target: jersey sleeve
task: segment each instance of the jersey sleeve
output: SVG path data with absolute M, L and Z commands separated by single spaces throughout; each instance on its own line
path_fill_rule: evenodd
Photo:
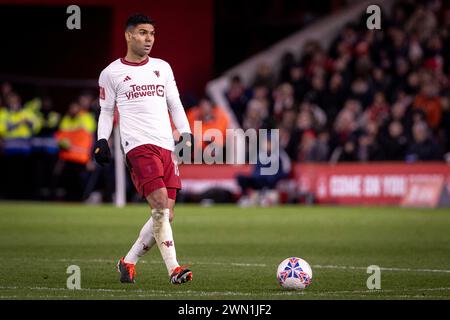
M 166 84 L 166 98 L 169 111 L 172 117 L 173 122 L 175 126 L 180 133 L 191 133 L 191 131 L 187 117 L 179 95 L 173 72 L 169 64 L 167 64 L 168 77 Z
M 101 72 L 99 79 L 99 99 L 100 105 L 102 108 L 109 109 L 113 109 L 115 105 L 116 101 L 116 95 L 112 80 L 110 74 L 107 69 L 106 69 Z
M 108 140 L 111 134 L 113 126 L 114 114 L 114 109 L 116 102 L 116 95 L 115 90 L 109 73 L 106 69 L 101 72 L 99 79 L 99 103 L 101 108 L 98 123 L 98 128 L 97 132 L 98 140 L 103 139 Z

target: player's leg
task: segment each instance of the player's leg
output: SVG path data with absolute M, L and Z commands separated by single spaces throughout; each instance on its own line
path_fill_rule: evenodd
M 124 260 L 127 263 L 137 264 L 140 258 L 144 255 L 154 246 L 156 242 L 155 238 L 153 234 L 153 218 L 151 217 L 145 224 L 142 228 L 136 241 L 130 250 L 125 257 Z M 172 223 L 174 216 L 174 210 L 176 195 L 176 189 L 168 188 L 168 199 L 169 217 L 169 221 Z
M 161 188 L 154 191 L 147 196 L 147 200 L 152 208 L 153 226 L 153 233 L 157 244 L 168 271 L 169 276 L 173 275 L 174 271 L 180 267 L 176 258 L 176 252 L 171 225 L 169 220 L 170 216 L 170 212 L 167 188 Z
M 141 230 L 137 239 L 125 257 L 120 260 L 118 264 L 118 268 L 121 274 L 120 281 L 124 283 L 134 283 L 134 276 L 136 275 L 135 266 L 141 257 L 153 247 L 156 242 L 154 235 L 154 226 L 153 209 L 152 214 L 149 220 L 144 225 Z M 153 193 L 153 187 L 156 186 L 162 187 L 164 185 L 160 177 L 155 181 L 145 185 L 142 189 L 144 194 L 149 192 Z M 155 206 L 157 202 L 152 197 L 152 201 L 149 200 L 150 194 L 146 198 L 151 207 Z
M 181 266 L 176 268 L 172 271 L 171 278 L 171 282 L 174 284 L 181 284 L 188 281 L 191 281 L 193 277 L 193 274 L 191 270 L 186 267 L 188 266 Z M 177 190 L 177 188 L 167 188 L 168 196 L 169 218 L 169 220 L 172 224 L 174 217 L 174 208 L 176 200 Z
M 139 195 L 144 198 L 157 189 L 163 188 L 164 184 L 161 178 L 163 175 L 163 167 L 161 161 L 159 161 L 159 154 L 156 147 L 149 145 L 142 145 L 131 150 L 126 156 L 127 166 L 129 170 L 132 181 Z M 135 265 L 138 261 L 140 257 L 144 254 L 156 243 L 153 234 L 153 218 L 150 217 L 141 230 L 137 239 L 126 256 L 120 259 L 118 263 L 118 269 L 121 274 L 120 281 L 127 283 L 133 283 L 135 274 Z
M 141 195 L 146 195 L 146 199 L 152 209 L 152 214 L 150 218 L 146 223 L 141 230 L 138 238 L 131 248 L 127 255 L 118 262 L 118 270 L 120 271 L 121 275 L 120 281 L 124 283 L 135 283 L 134 278 L 136 273 L 135 266 L 141 256 L 143 256 L 157 241 L 158 237 L 155 236 L 155 221 L 156 219 L 160 220 L 160 213 L 167 211 L 167 216 L 169 213 L 169 209 L 163 209 L 167 207 L 167 192 L 164 186 L 163 180 L 159 177 L 150 182 L 136 188 L 141 191 Z M 175 263 L 174 263 L 171 254 L 167 255 L 161 250 L 160 246 L 158 246 L 165 262 L 167 260 L 172 264 L 176 264 L 172 268 L 178 267 L 175 254 Z M 156 228 L 160 229 L 161 222 L 158 222 Z
M 153 218 L 151 217 L 144 225 L 140 231 L 139 235 L 136 241 L 131 248 L 123 260 L 127 263 L 137 264 L 140 258 L 144 255 L 154 246 L 156 242 L 153 233 Z
M 152 209 L 153 229 L 153 235 L 157 244 L 168 271 L 169 275 L 173 269 L 179 266 L 179 265 L 176 259 L 176 253 L 174 244 L 172 231 L 169 220 L 170 212 L 168 205 L 167 189 L 164 187 L 151 192 L 146 198 Z

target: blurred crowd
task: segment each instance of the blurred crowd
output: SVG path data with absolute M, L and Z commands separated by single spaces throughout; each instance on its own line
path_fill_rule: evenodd
M 248 86 L 237 74 L 230 79 L 230 85 L 225 94 L 238 122 L 243 129 L 279 129 L 281 146 L 292 162 L 397 161 L 450 161 L 450 7 L 445 7 L 440 0 L 419 1 L 397 1 L 388 15 L 383 11 L 381 30 L 367 30 L 365 16 L 358 23 L 346 25 L 326 51 L 317 41 L 311 40 L 302 48 L 301 55 L 287 51 L 277 67 L 261 63 Z M 92 147 L 96 137 L 96 127 L 99 108 L 97 95 L 89 91 L 83 92 L 70 103 L 64 115 L 55 110 L 51 97 L 38 97 L 24 102 L 10 83 L 6 82 L 0 86 L 0 198 L 29 198 L 41 200 L 100 201 L 111 201 L 114 193 L 114 166 L 100 167 L 92 161 Z M 187 116 L 193 131 L 195 121 L 202 121 L 201 133 L 205 135 L 212 127 L 225 135 L 230 119 L 226 112 L 205 96 L 198 101 L 186 104 Z M 203 136 L 200 153 L 210 144 L 219 144 Z M 128 199 L 136 196 L 132 184 L 128 181 Z M 222 143 L 217 150 L 225 148 Z
M 410 161 L 449 160 L 450 142 L 450 105 L 449 101 L 450 85 L 450 7 L 444 7 L 440 0 L 418 1 L 396 1 L 389 16 L 383 12 L 381 30 L 367 30 L 365 16 L 361 18 L 361 22 L 345 26 L 327 51 L 316 41 L 310 41 L 303 47 L 301 56 L 297 60 L 295 52 L 286 52 L 280 62 L 277 74 L 271 65 L 261 64 L 254 75 L 251 85 L 247 87 L 238 75 L 232 77 L 226 95 L 240 125 L 244 128 L 280 128 L 281 144 L 293 161 L 303 162 L 380 161 Z
M 55 110 L 52 99 L 48 96 L 35 98 L 25 102 L 9 82 L 3 82 L 0 88 L 0 169 L 1 173 L 0 192 L 0 198 L 17 199 L 58 200 L 78 201 L 88 198 L 90 191 L 86 188 L 91 180 L 96 167 L 92 161 L 92 148 L 96 132 L 96 111 L 98 107 L 96 96 L 90 92 L 83 92 L 70 103 L 65 114 L 61 114 Z

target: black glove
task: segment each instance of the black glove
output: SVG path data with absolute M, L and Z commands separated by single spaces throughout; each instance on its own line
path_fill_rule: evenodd
M 189 157 L 191 156 L 193 147 L 194 139 L 193 134 L 189 133 L 182 133 L 177 143 L 176 144 L 176 151 L 182 159 L 183 157 L 184 151 L 188 150 L 188 153 Z
M 95 144 L 94 151 L 94 155 L 96 162 L 102 166 L 111 162 L 111 154 L 107 139 L 99 139 Z
M 179 141 L 178 139 L 178 144 L 181 143 L 185 146 L 192 148 L 193 144 L 193 140 L 194 138 L 192 133 L 182 133 L 180 136 Z

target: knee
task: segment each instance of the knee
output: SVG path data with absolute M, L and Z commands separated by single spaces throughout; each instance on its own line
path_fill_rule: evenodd
M 167 207 L 167 201 L 166 201 L 162 198 L 160 199 L 155 199 L 153 202 L 152 207 L 156 209 L 163 209 Z
M 152 208 L 155 209 L 163 209 L 167 208 L 168 202 L 167 192 L 165 192 L 161 190 L 157 190 L 149 195 L 148 199 Z

